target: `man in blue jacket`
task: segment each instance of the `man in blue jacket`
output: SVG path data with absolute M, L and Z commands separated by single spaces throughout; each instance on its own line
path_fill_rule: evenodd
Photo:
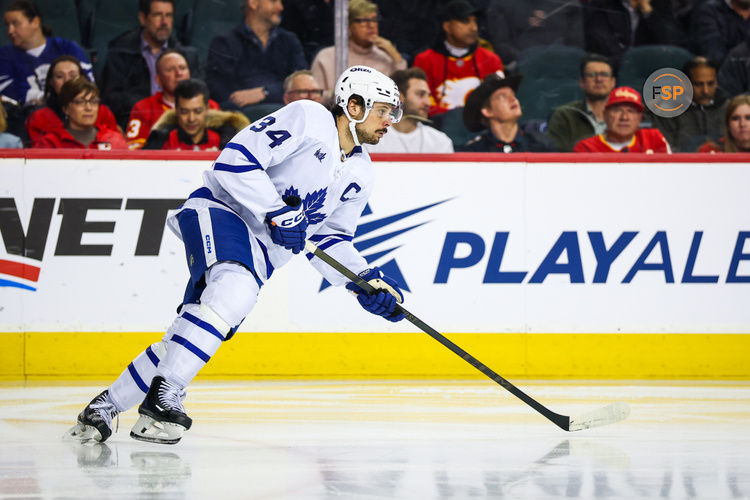
M 253 115 L 252 108 L 262 105 L 283 105 L 283 83 L 286 76 L 297 70 L 307 68 L 303 48 L 296 34 L 279 27 L 283 6 L 281 0 L 247 0 L 243 7 L 244 13 L 244 22 L 232 29 L 228 34 L 215 37 L 210 44 L 206 79 L 211 91 L 211 97 L 219 103 L 223 109 L 242 109 L 249 117 Z

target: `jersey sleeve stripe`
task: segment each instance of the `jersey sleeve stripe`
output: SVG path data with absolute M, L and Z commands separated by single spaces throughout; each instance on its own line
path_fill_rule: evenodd
M 253 164 L 257 164 L 260 168 L 260 163 L 250 151 L 244 146 L 240 144 L 232 142 L 230 142 L 224 147 L 226 148 L 235 150 L 243 154 L 248 162 L 248 163 Z
M 214 170 L 222 171 L 226 171 L 236 173 L 242 173 L 251 171 L 256 170 L 262 170 L 262 168 L 259 164 L 241 165 L 231 165 L 218 162 L 214 164 Z

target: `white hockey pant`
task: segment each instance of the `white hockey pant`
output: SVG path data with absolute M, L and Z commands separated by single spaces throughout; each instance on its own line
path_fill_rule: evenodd
M 252 273 L 244 266 L 231 262 L 218 262 L 206 272 L 206 286 L 201 295 L 200 304 L 188 304 L 184 306 L 169 328 L 161 341 L 148 347 L 134 359 L 111 386 L 109 392 L 112 400 L 120 411 L 125 411 L 143 400 L 155 375 L 161 375 L 170 382 L 185 388 L 199 371 L 215 353 L 231 329 L 240 323 L 250 312 L 256 304 L 259 287 Z

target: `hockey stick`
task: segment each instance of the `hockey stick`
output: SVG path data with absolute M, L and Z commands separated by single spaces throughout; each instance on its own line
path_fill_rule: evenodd
M 612 424 L 625 419 L 631 411 L 625 402 L 616 402 L 599 409 L 577 416 L 572 417 L 559 414 L 552 411 L 532 398 L 510 382 L 489 368 L 457 345 L 408 311 L 398 303 L 396 307 L 403 312 L 407 320 L 439 342 L 482 373 L 517 397 L 563 430 L 568 431 L 575 431 Z M 305 245 L 306 250 L 323 261 L 364 290 L 368 295 L 377 291 L 374 287 L 309 241 Z

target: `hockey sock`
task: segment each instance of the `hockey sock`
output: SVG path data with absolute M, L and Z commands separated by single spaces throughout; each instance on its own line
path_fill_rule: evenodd
M 185 388 L 204 365 L 209 361 L 226 337 L 232 326 L 239 324 L 256 303 L 259 288 L 254 277 L 245 267 L 229 262 L 222 262 L 212 267 L 206 275 L 206 287 L 201 296 L 201 304 L 189 304 L 184 306 L 180 315 L 173 323 L 164 339 L 167 343 L 167 352 L 165 358 L 159 365 L 157 373 L 168 381 Z
M 120 412 L 125 411 L 141 402 L 148 391 L 152 379 L 156 374 L 157 366 L 166 353 L 166 344 L 162 341 L 149 346 L 134 359 L 110 387 L 109 392 L 110 398 Z

